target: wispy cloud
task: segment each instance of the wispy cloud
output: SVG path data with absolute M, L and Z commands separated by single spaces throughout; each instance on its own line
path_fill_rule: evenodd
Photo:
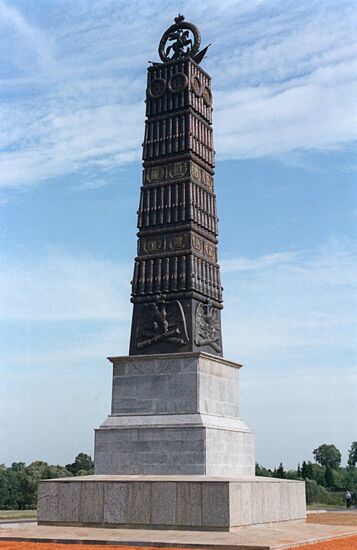
M 16 260 L 2 259 L 0 273 L 0 317 L 3 321 L 20 320 L 35 322 L 69 321 L 88 320 L 128 320 L 131 266 L 121 265 L 108 261 L 100 261 L 87 257 L 76 257 L 59 254 L 51 254 L 45 257 Z
M 239 358 L 244 361 L 260 363 L 274 359 L 279 362 L 286 361 L 295 368 L 312 364 L 315 356 L 326 357 L 334 350 L 349 365 L 354 364 L 356 360 L 355 338 L 357 333 L 357 250 L 352 246 L 337 242 L 333 242 L 321 249 L 272 254 L 253 259 L 239 258 L 222 261 L 222 274 L 225 291 L 225 299 L 226 307 L 224 311 L 225 343 L 226 354 Z
M 282 155 L 296 150 L 327 149 L 349 145 L 357 139 L 357 109 L 355 99 L 357 90 L 356 65 L 357 42 L 355 32 L 356 7 L 348 2 L 263 2 L 210 1 L 204 5 L 181 1 L 176 6 L 156 0 L 150 3 L 100 1 L 90 6 L 85 2 L 66 3 L 66 18 L 62 17 L 63 5 L 54 1 L 45 16 L 39 17 L 38 12 L 1 0 L 0 7 L 0 26 L 9 45 L 6 57 L 0 63 L 3 68 L 0 143 L 0 186 L 7 187 L 33 185 L 53 177 L 80 171 L 90 165 L 96 173 L 96 180 L 105 179 L 106 174 L 120 165 L 140 158 L 144 115 L 145 66 L 148 59 L 155 59 L 158 39 L 178 10 L 200 26 L 205 40 L 215 43 L 204 66 L 214 77 L 216 147 L 219 159 L 253 158 Z M 9 57 L 11 44 L 16 44 L 16 55 Z

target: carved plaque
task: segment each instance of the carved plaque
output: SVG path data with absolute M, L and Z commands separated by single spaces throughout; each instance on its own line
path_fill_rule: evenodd
M 211 175 L 207 173 L 204 169 L 200 168 L 197 164 L 193 163 L 191 163 L 191 172 L 192 178 L 196 181 L 201 183 L 208 187 L 211 191 L 213 187 L 213 179 Z
M 213 186 L 213 180 L 212 176 L 203 170 L 201 170 L 201 182 L 205 185 L 211 190 L 212 190 Z
M 173 164 L 170 165 L 169 169 L 169 173 L 171 178 L 179 178 L 184 176 L 188 171 L 188 166 L 186 161 L 181 161 L 183 162 L 177 162 Z
M 187 235 L 185 234 L 176 234 L 172 236 L 171 236 L 169 240 L 169 249 L 172 250 L 181 250 L 186 248 L 187 244 Z
M 221 338 L 221 332 L 219 314 L 218 310 L 211 304 L 198 303 L 196 308 L 195 331 L 195 342 L 197 346 L 203 346 L 208 345 L 212 347 L 217 353 L 221 353 L 222 349 L 220 344 Z
M 205 254 L 210 260 L 215 260 L 215 245 L 211 243 L 206 241 L 204 244 L 204 248 Z
M 187 329 L 186 317 L 182 306 L 179 300 L 167 301 L 160 296 L 157 301 L 145 305 L 145 311 L 141 318 L 137 327 L 136 340 L 136 345 L 137 349 L 143 349 L 164 341 L 179 346 L 185 345 L 189 340 Z
M 202 94 L 204 104 L 208 107 L 210 107 L 212 104 L 212 95 L 210 89 L 206 86 L 205 86 L 203 91 Z
M 197 253 L 201 253 L 202 249 L 202 242 L 201 238 L 194 234 L 193 236 L 192 234 L 192 246 L 193 248 Z
M 168 86 L 171 92 L 176 93 L 182 92 L 187 86 L 188 84 L 188 79 L 185 73 L 176 73 L 170 80 Z
M 200 167 L 193 163 L 192 162 L 191 172 L 193 179 L 195 179 L 197 181 L 201 181 L 201 171 Z
M 150 85 L 149 92 L 150 97 L 154 98 L 158 98 L 162 96 L 164 94 L 166 87 L 166 81 L 161 78 L 157 78 L 152 81 Z
M 148 168 L 146 172 L 146 180 L 150 183 L 152 183 L 160 181 L 164 179 L 165 175 L 165 167 L 163 166 L 156 166 L 154 167 Z
M 143 251 L 147 254 L 153 254 L 157 252 L 161 249 L 162 244 L 160 239 L 150 239 L 142 241 L 142 247 Z
M 195 74 L 191 79 L 191 88 L 194 93 L 197 97 L 200 97 L 202 92 L 202 87 L 201 83 L 199 79 Z

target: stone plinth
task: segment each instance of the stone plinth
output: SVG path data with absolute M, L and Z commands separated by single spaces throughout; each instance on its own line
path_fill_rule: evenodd
M 183 353 L 177 354 L 119 357 L 110 358 L 113 364 L 112 413 L 96 432 L 95 441 L 95 473 L 99 474 L 216 475 L 239 476 L 254 475 L 255 463 L 255 445 L 254 436 L 239 417 L 239 364 L 205 353 Z
M 184 353 L 178 354 L 119 357 L 111 358 L 113 365 L 112 413 L 96 432 L 95 443 L 95 476 L 42 481 L 39 485 L 38 520 L 40 524 L 160 529 L 215 530 L 228 530 L 232 527 L 305 518 L 305 488 L 303 482 L 254 477 L 255 462 L 254 436 L 239 417 L 239 370 L 241 365 L 204 353 Z
M 303 482 L 259 477 L 241 478 L 226 478 L 203 476 L 88 476 L 77 479 L 70 478 L 44 481 L 39 482 L 38 517 L 39 524 L 136 528 L 228 531 L 231 527 L 301 519 L 305 517 L 305 490 Z

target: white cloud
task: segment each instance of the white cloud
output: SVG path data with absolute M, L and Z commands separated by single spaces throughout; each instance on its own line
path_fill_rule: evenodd
M 333 351 L 333 357 L 340 356 L 341 360 L 353 365 L 356 353 L 357 315 L 357 254 L 354 247 L 337 242 L 318 250 L 313 250 L 272 254 L 253 259 L 239 258 L 222 261 L 222 275 L 225 291 L 224 330 L 225 355 L 236 357 L 239 360 L 261 364 L 274 358 L 280 363 L 285 362 L 295 369 L 308 364 L 312 365 L 316 356 L 320 356 L 320 361 Z
M 95 169 L 97 180 L 105 179 L 106 172 L 120 165 L 140 158 L 144 123 L 145 66 L 147 59 L 155 59 L 157 39 L 173 17 L 172 7 L 156 0 L 152 3 L 126 2 L 98 2 L 89 9 L 86 2 L 71 2 L 66 5 L 66 18 L 61 17 L 63 6 L 53 1 L 48 17 L 35 23 L 35 13 L 31 19 L 17 7 L 1 0 L 0 22 L 6 38 L 12 37 L 18 45 L 14 65 L 1 81 L 3 89 L 8 91 L 0 111 L 1 126 L 0 186 L 7 187 L 32 185 L 56 176 L 80 171 L 89 165 Z M 214 86 L 216 145 L 218 159 L 252 158 L 283 155 L 293 151 L 322 150 L 349 145 L 357 139 L 357 116 L 355 100 L 357 89 L 355 18 L 357 11 L 349 2 L 313 2 L 306 4 L 295 2 L 213 2 L 203 5 L 181 2 L 175 7 L 202 28 L 203 42 L 214 42 L 204 66 L 212 75 Z
M 99 320 L 128 320 L 131 265 L 119 265 L 109 261 L 100 261 L 87 257 L 74 257 L 57 254 L 51 254 L 45 257 L 19 260 L 2 259 L 0 273 L 0 316 L 1 320 L 54 321 Z

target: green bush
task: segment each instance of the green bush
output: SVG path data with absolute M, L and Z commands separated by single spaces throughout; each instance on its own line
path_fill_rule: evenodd
M 331 492 L 322 487 L 314 480 L 306 479 L 306 502 L 308 506 L 315 503 L 331 505 L 342 506 L 344 502 L 343 498 L 344 492 Z
M 93 473 L 93 463 L 90 456 L 81 452 L 76 458 L 74 463 L 69 467 L 73 466 L 74 471 L 58 465 L 50 465 L 42 461 L 34 461 L 28 467 L 22 462 L 15 462 L 8 468 L 4 465 L 0 463 L 0 510 L 27 510 L 36 508 L 37 500 L 38 481 L 42 479 L 51 479 L 65 477 L 70 477 L 74 475 L 87 475 Z

